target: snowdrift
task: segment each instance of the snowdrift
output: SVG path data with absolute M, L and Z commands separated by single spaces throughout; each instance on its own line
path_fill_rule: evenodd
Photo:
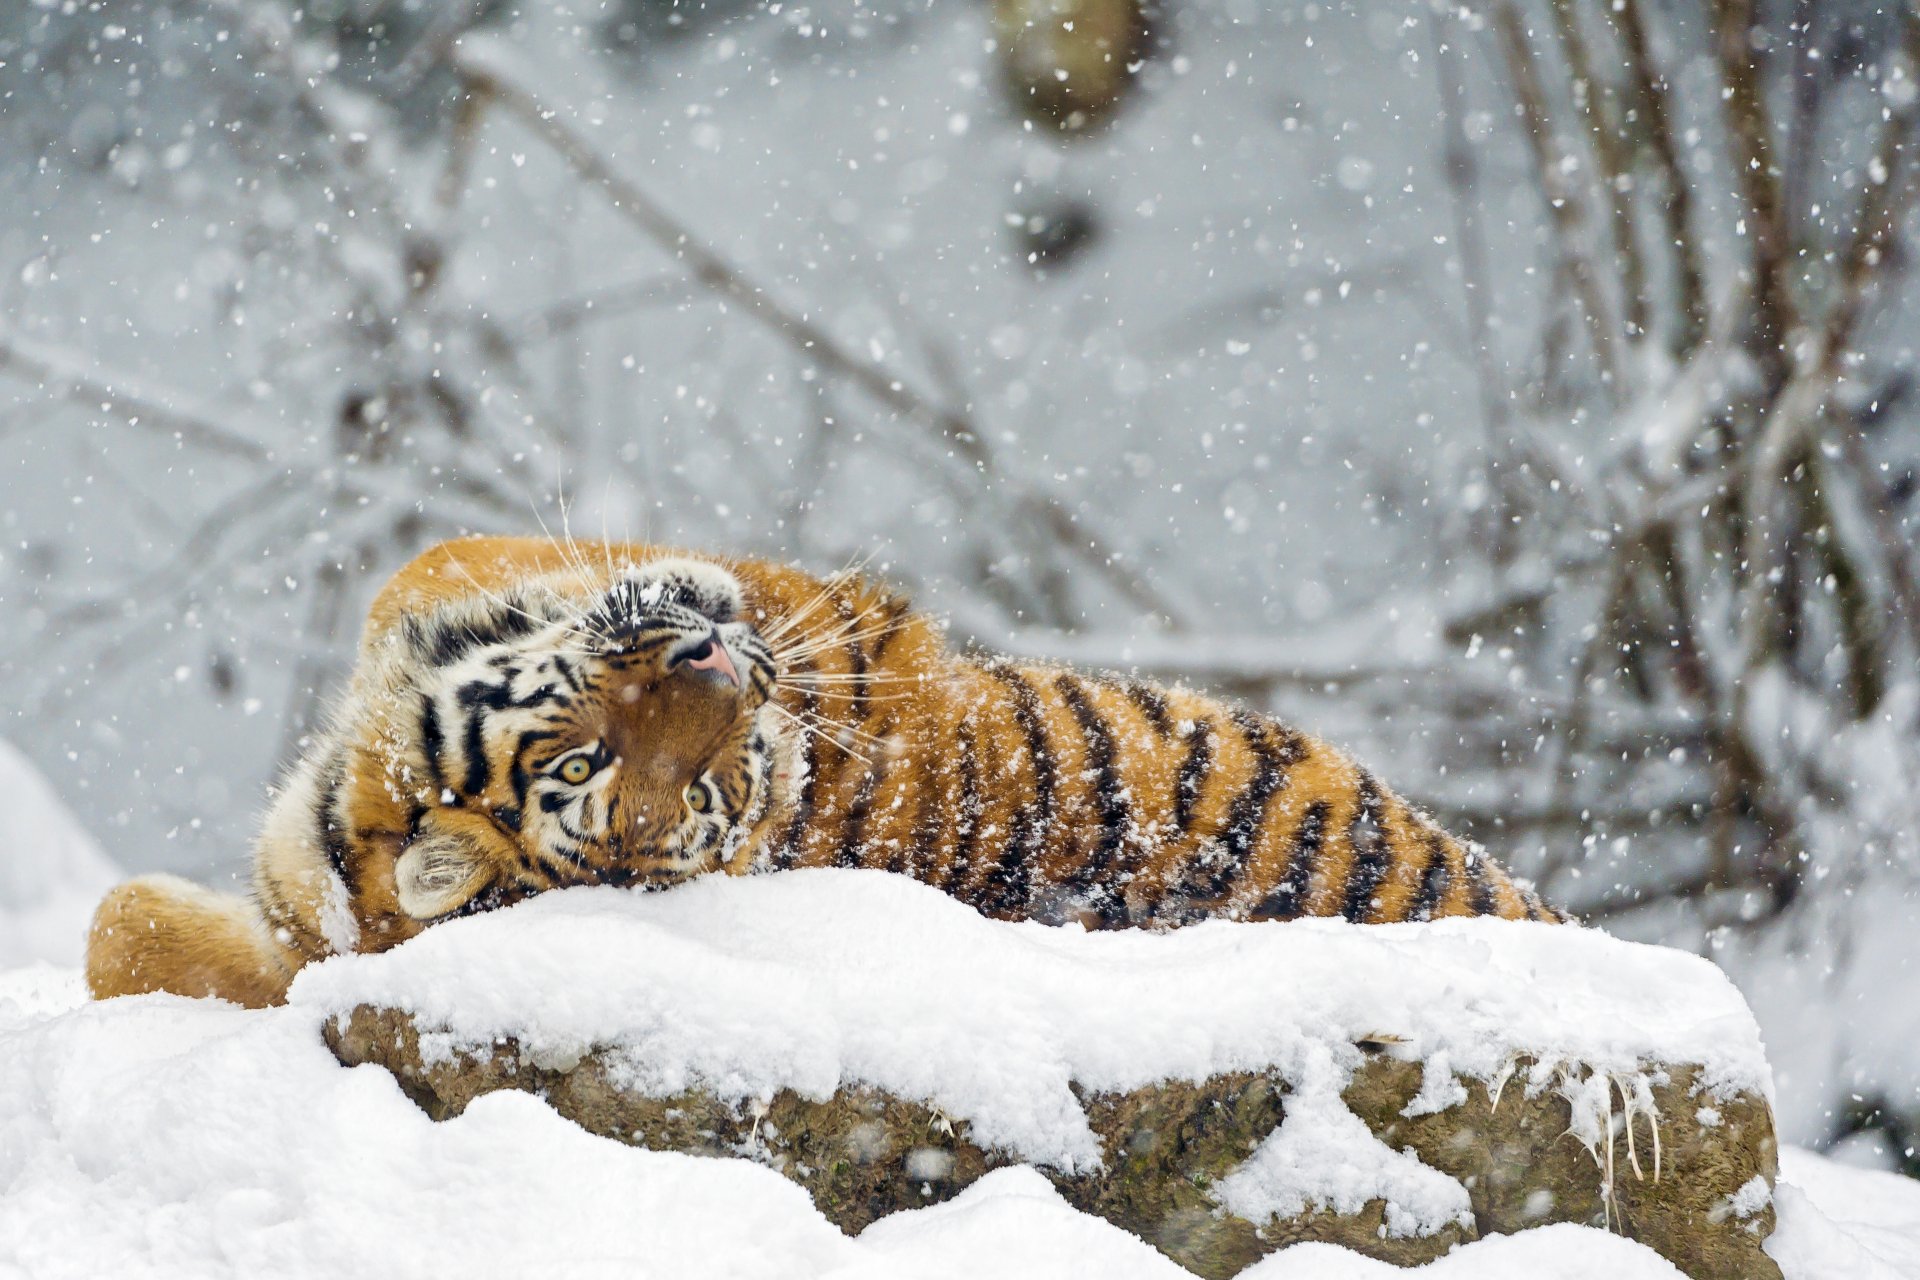
M 88 921 L 104 893 L 122 876 L 56 794 L 49 782 L 16 747 L 0 739 L 0 969 L 36 961 L 78 965 L 83 954 Z
M 344 1062 L 382 1064 L 431 1116 L 454 1116 L 496 1090 L 532 1091 L 590 1131 L 653 1150 L 750 1157 L 801 1184 L 827 1219 L 851 1235 L 894 1213 L 947 1201 L 1006 1166 L 1031 1165 L 1069 1205 L 1114 1223 L 1200 1275 L 1232 1276 L 1286 1244 L 1319 1240 L 1404 1266 L 1428 1261 L 1480 1236 L 1560 1223 L 1600 1227 L 1645 1244 L 1696 1280 L 1780 1274 L 1761 1246 L 1773 1225 L 1774 1144 L 1767 1069 L 1754 1022 L 1733 986 L 1706 961 L 1581 929 L 1481 921 L 1359 928 L 1338 922 L 1204 925 L 1170 934 L 1099 934 L 988 921 L 924 885 L 872 872 L 816 871 L 734 880 L 714 876 L 660 895 L 578 890 L 438 927 L 391 953 L 334 960 L 302 973 L 291 994 Z

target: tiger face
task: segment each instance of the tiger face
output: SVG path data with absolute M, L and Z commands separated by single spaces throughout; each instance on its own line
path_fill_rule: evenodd
M 752 624 L 742 619 L 742 591 L 731 573 L 699 560 L 670 559 L 627 568 L 583 587 L 577 576 L 475 601 L 410 625 L 409 645 L 428 660 L 415 683 L 414 749 L 422 808 L 396 868 L 396 893 L 403 911 L 420 920 L 489 907 L 558 885 L 593 882 L 663 888 L 732 859 L 771 804 L 779 742 L 771 700 L 776 674 L 773 655 Z

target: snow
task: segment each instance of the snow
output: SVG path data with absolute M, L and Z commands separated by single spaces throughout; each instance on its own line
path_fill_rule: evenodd
M 1254 1222 L 1293 1217 L 1318 1207 L 1344 1214 L 1359 1214 L 1370 1200 L 1384 1197 L 1386 1234 L 1395 1238 L 1434 1234 L 1452 1222 L 1470 1226 L 1473 1221 L 1468 1191 L 1459 1181 L 1428 1166 L 1411 1153 L 1395 1150 L 1380 1142 L 1340 1100 L 1346 1074 L 1338 1070 L 1330 1046 L 1316 1044 L 1306 1057 L 1304 1074 L 1292 1080 L 1282 1125 L 1266 1138 L 1241 1167 L 1221 1180 L 1214 1195 L 1226 1210 Z
M 1756 396 L 1737 332 L 1734 196 L 1709 128 L 1693 192 L 1716 321 L 1709 343 L 1671 366 L 1657 329 L 1603 389 L 1563 361 L 1565 291 L 1540 287 L 1538 254 L 1495 252 L 1475 283 L 1456 214 L 1502 243 L 1544 245 L 1549 231 L 1494 43 L 1479 20 L 1355 2 L 1305 6 L 1209 0 L 1167 8 L 1167 40 L 1112 129 L 1067 145 L 1026 129 L 999 91 L 988 6 L 695 5 L 673 38 L 611 34 L 645 5 L 355 4 L 339 62 L 318 41 L 341 32 L 310 13 L 300 41 L 255 38 L 292 5 L 12 6 L 0 24 L 0 77 L 19 103 L 0 130 L 7 205 L 21 221 L 9 319 L 0 634 L 8 726 L 134 871 L 232 867 L 302 717 L 341 677 L 358 608 L 396 561 L 441 532 L 562 526 L 553 491 L 575 493 L 574 526 L 833 566 L 878 551 L 876 569 L 990 644 L 1235 689 L 1353 749 L 1403 792 L 1531 873 L 1590 842 L 1553 891 L 1576 910 L 1684 878 L 1707 840 L 1713 774 L 1698 729 L 1727 712 L 1589 687 L 1594 723 L 1614 725 L 1633 768 L 1559 767 L 1572 675 L 1607 557 L 1661 511 L 1689 534 L 1723 480 L 1700 433 Z M 1903 926 L 1915 905 L 1912 705 L 1890 693 L 1883 750 L 1829 705 L 1834 736 L 1775 696 L 1748 699 L 1785 807 L 1846 820 L 1814 835 L 1794 912 L 1718 937 L 1734 902 L 1712 894 L 1620 925 L 1721 960 L 1747 992 L 1777 1053 L 1781 1132 L 1823 1142 L 1854 1093 L 1910 1112 L 1920 1082 L 1919 977 Z M 388 91 L 419 76 L 427 23 L 487 13 L 461 57 L 535 90 L 616 169 L 774 298 L 922 395 L 968 411 L 996 462 L 971 478 L 921 425 L 897 418 L 709 292 L 504 111 L 488 111 L 465 163 L 451 156 L 445 94 Z M 1835 396 L 1886 474 L 1819 486 L 1841 545 L 1911 540 L 1912 422 L 1909 279 Z M 1510 572 L 1480 563 L 1489 476 L 1505 457 L 1556 477 Z M 1167 607 L 1125 608 L 1092 557 L 1031 544 L 1019 491 L 1058 497 Z M 1699 564 L 1698 642 L 1723 694 L 1746 667 L 1724 576 Z M 1710 40 L 1669 13 L 1676 106 L 1719 120 Z M 1815 145 L 1802 172 L 1836 232 L 1856 206 L 1859 150 Z M 1092 221 L 1080 257 L 1032 268 L 1020 228 L 1079 209 Z M 1457 173 L 1433 73 L 1447 48 L 1469 80 L 1460 131 L 1478 178 Z M 407 446 L 364 450 L 355 432 L 314 428 L 359 403 Z M 1482 623 L 1479 602 L 1522 602 L 1536 588 L 1553 604 L 1519 633 Z M 1867 145 L 1879 91 L 1832 117 L 1833 135 Z M 456 208 L 438 207 L 436 187 L 468 162 L 473 182 Z M 1838 668 L 1801 673 L 1821 705 L 1838 702 Z M 1460 323 L 1477 293 L 1493 329 L 1484 349 Z M 1482 420 L 1482 377 L 1514 421 Z M 1818 623 L 1796 628 L 1815 657 L 1831 637 Z M 1914 666 L 1904 649 L 1878 664 L 1891 681 Z
M 893 1216 L 848 1240 L 816 1212 L 801 1190 L 762 1165 L 634 1150 L 584 1133 L 528 1094 L 489 1094 L 451 1123 L 431 1123 L 378 1068 L 341 1069 L 319 1040 L 320 1020 L 365 999 L 415 1008 L 446 1052 L 508 1032 L 559 1061 L 598 1045 L 626 1053 L 638 1086 L 670 1091 L 695 1081 L 746 1098 L 787 1084 L 818 1096 L 851 1079 L 929 1098 L 973 1121 L 974 1135 L 1068 1168 L 1098 1157 L 1067 1080 L 1106 1090 L 1272 1062 L 1295 1089 L 1287 1120 L 1215 1194 L 1236 1213 L 1293 1212 L 1312 1203 L 1342 1210 L 1384 1192 L 1393 1234 L 1428 1231 L 1465 1212 L 1460 1184 L 1375 1140 L 1337 1099 L 1355 1037 L 1389 1035 L 1433 1066 L 1415 1108 L 1447 1105 L 1454 1072 L 1498 1078 L 1518 1051 L 1632 1076 L 1648 1054 L 1703 1062 L 1721 1089 L 1767 1087 L 1754 1024 L 1725 978 L 1707 962 L 1583 930 L 1472 921 L 1362 929 L 1335 922 L 1203 926 L 1170 934 L 1093 934 L 988 921 L 925 886 L 872 872 L 827 871 L 700 881 L 667 895 L 577 890 L 439 927 L 385 956 L 341 958 L 301 974 L 292 1007 L 261 1012 L 160 995 L 91 1005 L 74 968 L 91 905 L 115 872 L 29 765 L 0 743 L 10 847 L 39 855 L 0 863 L 0 1277 L 447 1275 L 527 1274 L 833 1278 L 1186 1274 L 1143 1242 L 1068 1205 L 1032 1168 L 1001 1169 L 944 1204 Z M 1781 1226 L 1769 1246 L 1791 1280 L 1920 1278 L 1920 1184 L 1789 1151 L 1776 1197 Z M 1474 1243 L 1412 1274 L 1418 1277 L 1671 1277 L 1679 1273 L 1646 1248 L 1597 1230 L 1560 1225 Z M 1245 1273 L 1252 1280 L 1406 1275 L 1330 1245 L 1284 1249 Z
M 1561 1224 L 1475 1242 L 1421 1268 L 1400 1269 L 1330 1245 L 1306 1244 L 1283 1250 L 1240 1274 L 1243 1280 L 1542 1280 L 1677 1280 L 1684 1274 L 1646 1247 L 1592 1228 Z
M 81 961 L 87 924 L 103 893 L 122 876 L 57 796 L 46 778 L 12 745 L 0 739 L 0 970 L 37 960 L 72 965 Z
M 331 1280 L 349 1274 L 407 1277 L 531 1275 L 817 1280 L 1098 1275 L 1116 1280 L 1168 1280 L 1186 1273 L 1122 1230 L 1071 1209 L 1032 1169 L 1001 1169 L 941 1206 L 890 1216 L 850 1240 L 825 1222 L 798 1187 L 759 1164 L 642 1151 L 584 1133 L 531 1096 L 510 1091 L 480 1098 L 457 1120 L 430 1122 L 379 1068 L 341 1069 L 320 1042 L 313 1008 L 247 1011 L 216 1002 L 155 995 L 89 1005 L 74 971 L 43 965 L 0 972 L 0 1276 L 44 1280 L 165 1277 Z M 1774 1252 L 1790 1280 L 1920 1278 L 1920 1184 L 1787 1151 Z M 1558 1225 L 1473 1243 L 1428 1266 L 1405 1273 L 1326 1245 L 1295 1245 L 1243 1272 L 1249 1280 L 1534 1280 L 1670 1280 L 1679 1273 L 1646 1248 L 1595 1229 Z
M 663 895 L 592 889 L 545 895 L 511 911 L 451 921 L 384 955 L 344 957 L 302 972 L 290 999 L 320 1014 L 342 1014 L 363 1003 L 407 1009 L 458 1046 L 513 1035 L 536 1057 L 564 1060 L 596 1047 L 611 1050 L 633 1087 L 662 1096 L 698 1083 L 724 1097 L 750 1100 L 786 1087 L 816 1098 L 858 1081 L 967 1117 L 977 1140 L 1068 1171 L 1098 1164 L 1100 1149 L 1069 1084 L 1101 1092 L 1270 1067 L 1330 1103 L 1358 1055 L 1354 1041 L 1390 1037 L 1412 1058 L 1445 1052 L 1456 1072 L 1491 1081 L 1519 1055 L 1632 1077 L 1649 1061 L 1698 1063 L 1713 1090 L 1767 1090 L 1768 1075 L 1756 1027 L 1737 991 L 1712 964 L 1677 952 L 1618 941 L 1592 930 L 1475 920 L 1364 927 L 1331 920 L 1268 924 L 1209 923 L 1169 933 L 1096 933 L 988 920 L 931 887 L 876 871 L 814 870 L 744 878 L 706 877 Z
M 1790 1146 L 1781 1154 L 1781 1182 L 1775 1194 L 1780 1223 L 1765 1247 L 1791 1280 L 1911 1280 L 1920 1276 L 1920 1182 L 1889 1173 L 1854 1168 Z

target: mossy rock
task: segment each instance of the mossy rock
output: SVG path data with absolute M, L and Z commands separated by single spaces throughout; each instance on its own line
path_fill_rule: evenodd
M 1652 1247 L 1694 1280 L 1778 1280 L 1780 1272 L 1760 1247 L 1773 1226 L 1773 1210 L 1739 1194 L 1757 1178 L 1772 1185 L 1777 1154 L 1770 1107 L 1756 1095 L 1711 1100 L 1697 1090 L 1698 1072 L 1685 1064 L 1648 1068 L 1649 1092 L 1636 1112 L 1632 1161 L 1623 1128 L 1614 1125 L 1612 1178 L 1608 1183 L 1605 1141 L 1590 1146 L 1572 1133 L 1573 1106 L 1547 1073 L 1521 1060 L 1502 1089 L 1463 1079 L 1464 1100 L 1433 1114 L 1404 1114 L 1423 1084 L 1423 1066 L 1383 1051 L 1368 1053 L 1342 1096 L 1380 1140 L 1459 1180 L 1469 1193 L 1473 1220 L 1424 1236 L 1391 1236 L 1379 1200 L 1350 1215 L 1321 1210 L 1258 1225 L 1224 1212 L 1209 1191 L 1281 1123 L 1287 1101 L 1284 1081 L 1250 1071 L 1117 1093 L 1080 1092 L 1081 1103 L 1103 1148 L 1104 1168 L 1079 1175 L 1045 1170 L 1066 1200 L 1133 1233 L 1202 1277 L 1231 1277 L 1278 1247 L 1306 1241 L 1329 1242 L 1399 1266 L 1422 1264 L 1477 1236 L 1565 1221 L 1609 1228 Z M 652 1098 L 625 1086 L 615 1057 L 596 1050 L 573 1060 L 537 1059 L 508 1038 L 479 1049 L 422 1052 L 420 1029 L 404 1011 L 362 1006 L 325 1024 L 324 1037 L 342 1063 L 383 1065 L 431 1117 L 457 1116 L 475 1097 L 504 1088 L 533 1092 L 588 1131 L 647 1149 L 756 1159 L 805 1187 L 824 1216 L 851 1235 L 889 1213 L 944 1201 L 989 1171 L 1018 1159 L 970 1140 L 967 1119 L 864 1086 L 848 1086 L 821 1100 L 782 1090 L 762 1102 L 740 1106 L 699 1090 Z

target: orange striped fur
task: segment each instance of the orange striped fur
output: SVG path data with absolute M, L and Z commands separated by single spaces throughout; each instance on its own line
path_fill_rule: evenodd
M 1473 915 L 1565 920 L 1489 857 L 1447 834 L 1336 749 L 1258 713 L 1199 692 L 1046 664 L 948 651 L 938 626 L 882 586 L 850 573 L 822 579 L 788 566 L 632 546 L 480 537 L 436 546 L 402 570 L 373 603 L 354 677 L 332 725 L 280 789 L 257 847 L 250 904 L 157 876 L 124 884 L 103 904 L 89 948 L 88 977 L 96 996 L 160 989 L 272 1003 L 301 964 L 339 950 L 383 950 L 439 920 L 575 882 L 663 887 L 715 869 L 737 874 L 802 866 L 878 867 L 926 881 L 992 917 L 1119 927 L 1333 915 L 1368 923 Z

